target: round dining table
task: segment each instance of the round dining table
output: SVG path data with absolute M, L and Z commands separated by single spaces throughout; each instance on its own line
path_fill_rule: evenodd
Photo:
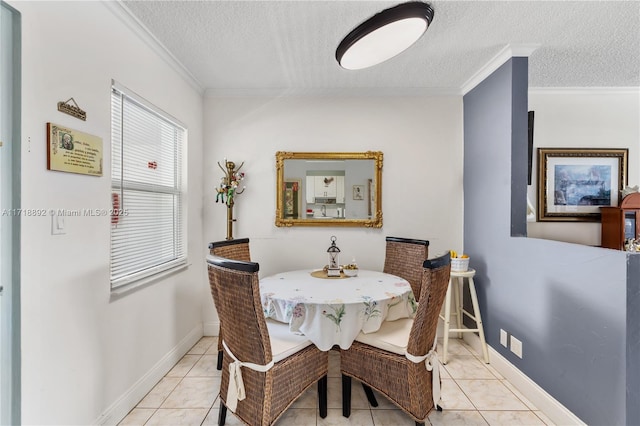
M 320 270 L 295 270 L 274 275 L 260 279 L 260 294 L 265 317 L 289 324 L 290 331 L 297 334 L 303 334 L 321 350 L 328 351 L 335 345 L 347 350 L 360 332 L 370 333 L 378 330 L 383 321 L 391 321 L 403 318 L 412 318 L 416 313 L 417 305 L 409 282 L 400 277 L 378 271 L 360 270 L 356 277 L 328 277 Z

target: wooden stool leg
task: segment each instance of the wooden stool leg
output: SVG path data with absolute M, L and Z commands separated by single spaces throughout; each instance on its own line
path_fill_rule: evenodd
M 479 306 L 474 281 L 472 276 L 468 278 L 471 298 L 474 311 L 474 318 L 476 322 L 482 346 L 484 359 L 485 363 L 489 363 L 488 351 L 484 333 L 483 328 Z
M 462 299 L 461 295 L 464 287 L 464 278 L 460 277 L 457 277 L 453 280 L 454 294 L 455 311 L 454 313 L 456 321 L 456 328 L 461 331 L 462 328 Z M 458 332 L 457 335 L 460 340 L 462 337 L 462 332 Z
M 445 298 L 444 328 L 443 353 L 443 364 L 447 364 L 447 358 L 448 344 L 450 324 L 451 306 L 451 296 L 453 281 L 451 277 Z

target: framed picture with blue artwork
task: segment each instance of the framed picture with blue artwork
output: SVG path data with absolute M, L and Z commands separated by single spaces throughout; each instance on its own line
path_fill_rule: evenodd
M 538 221 L 600 221 L 600 206 L 618 206 L 621 198 L 620 191 L 625 187 L 628 170 L 628 149 L 612 149 L 546 148 L 538 148 Z

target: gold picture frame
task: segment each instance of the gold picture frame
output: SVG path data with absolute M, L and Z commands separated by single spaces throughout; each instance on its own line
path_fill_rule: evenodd
M 382 228 L 382 179 L 383 153 L 379 151 L 353 152 L 291 152 L 277 151 L 276 156 L 276 203 L 275 226 L 280 227 L 305 226 L 320 227 L 359 227 Z M 321 217 L 307 213 L 310 209 L 306 197 L 305 186 L 310 177 L 306 171 L 300 172 L 299 168 L 320 169 L 331 163 L 331 169 L 335 171 L 337 164 L 358 169 L 357 164 L 371 171 L 365 176 L 360 174 L 357 181 L 371 180 L 370 187 L 372 191 L 370 199 L 371 206 L 363 205 L 361 214 L 356 216 L 353 209 L 349 205 L 349 193 L 343 194 L 344 204 L 338 201 L 339 196 L 336 196 L 335 201 L 325 200 L 322 207 L 315 206 L 316 210 L 325 210 L 331 214 Z M 306 181 L 302 181 L 303 188 L 301 192 L 302 196 L 303 213 L 300 218 L 287 218 L 285 211 L 285 197 L 286 181 L 295 180 L 288 176 L 302 176 L 306 176 Z M 343 179 L 348 179 L 347 172 Z
M 626 185 L 628 169 L 628 149 L 602 149 L 556 148 L 538 148 L 538 221 L 600 221 L 600 206 L 617 206 L 621 198 L 620 192 Z

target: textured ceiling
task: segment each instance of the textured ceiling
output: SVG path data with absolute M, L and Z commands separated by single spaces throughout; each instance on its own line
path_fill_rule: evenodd
M 331 93 L 354 90 L 365 91 L 398 90 L 457 91 L 508 45 L 533 44 L 540 46 L 530 55 L 529 83 L 531 87 L 640 87 L 640 1 L 432 1 L 435 17 L 425 36 L 404 53 L 384 63 L 365 70 L 349 71 L 340 68 L 335 60 L 335 49 L 342 38 L 356 25 L 383 9 L 399 3 L 386 1 L 146 1 L 121 2 L 189 72 L 202 88 L 214 93 L 277 91 L 296 93 Z

